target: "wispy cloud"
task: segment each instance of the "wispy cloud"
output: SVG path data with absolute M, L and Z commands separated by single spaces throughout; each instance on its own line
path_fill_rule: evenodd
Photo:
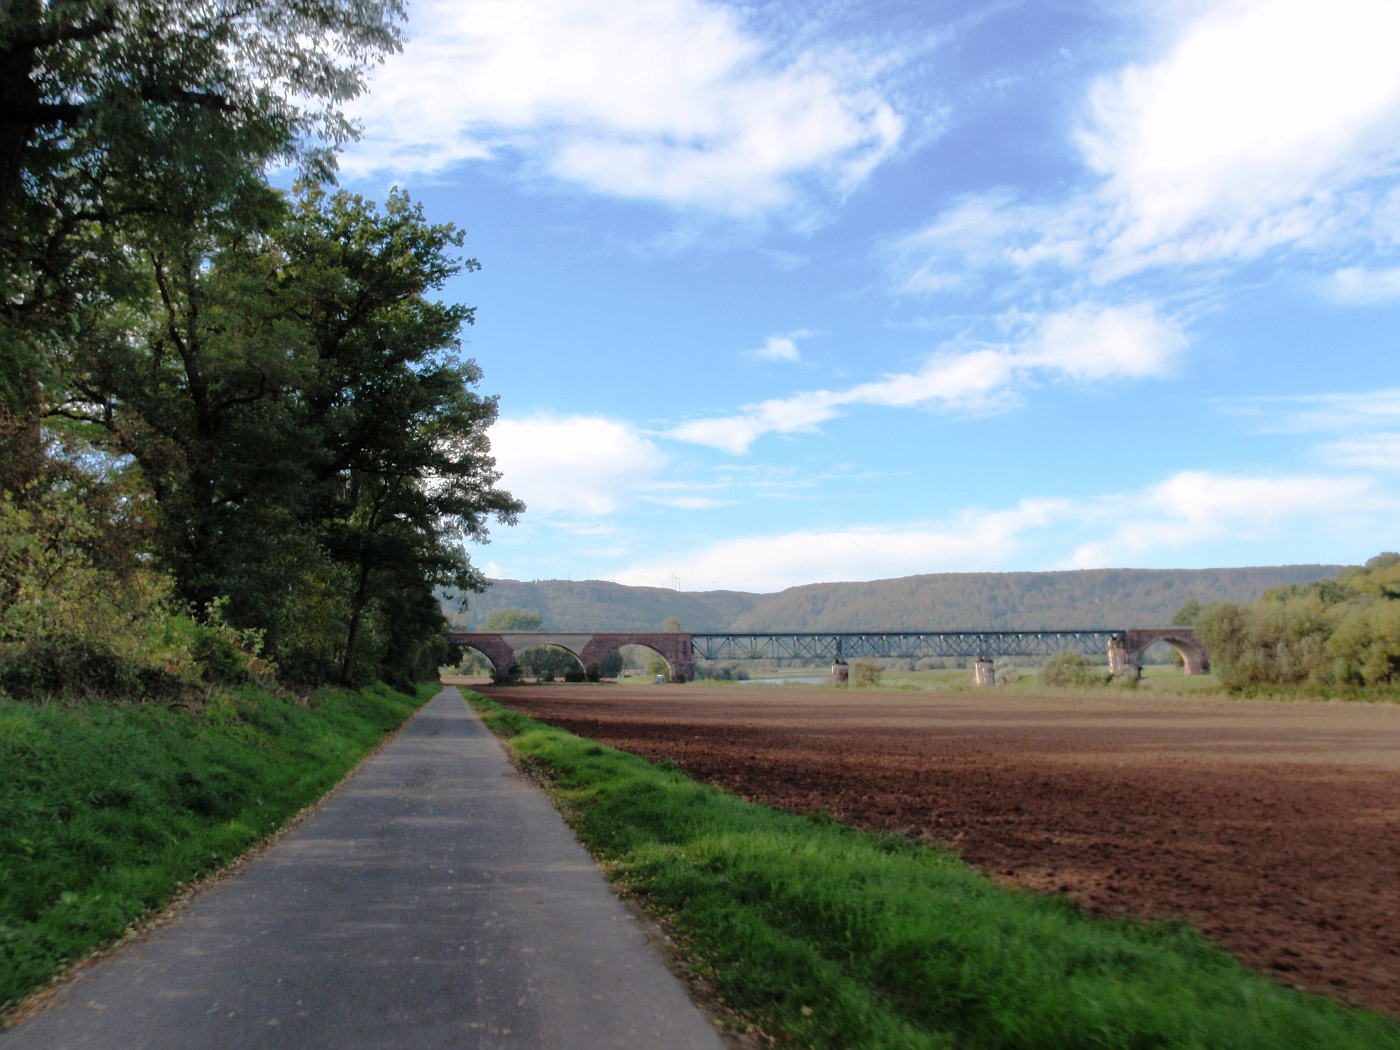
M 801 356 L 795 341 L 808 337 L 814 333 L 804 329 L 781 335 L 772 335 L 767 338 L 763 346 L 747 352 L 747 356 L 757 360 L 791 362 L 801 362 Z
M 1011 562 L 1026 563 L 1028 550 L 1036 549 L 1035 561 L 1048 567 L 1109 567 L 1179 558 L 1198 545 L 1225 537 L 1249 545 L 1274 542 L 1313 528 L 1339 541 L 1335 523 L 1339 508 L 1348 508 L 1359 527 L 1375 530 L 1395 512 L 1395 502 L 1374 494 L 1372 483 L 1360 478 L 1305 476 L 1248 476 L 1186 471 L 1141 490 L 1082 499 L 1026 499 L 1007 509 L 969 509 L 943 522 L 798 531 L 733 539 L 636 565 L 617 575 L 618 582 L 653 585 L 674 575 L 698 586 L 773 591 L 804 583 L 882 579 L 929 572 L 1005 569 Z
M 1366 244 L 1392 250 L 1400 243 L 1400 199 L 1388 185 L 1400 156 L 1400 6 L 1388 0 L 1256 0 L 1228 3 L 1184 26 L 1159 62 L 1123 68 L 1094 82 L 1075 138 L 1084 164 L 1083 188 L 1065 198 L 1028 201 L 1006 187 L 973 195 L 947 208 L 927 226 L 889 245 L 899 286 L 910 291 L 938 292 L 961 288 L 987 277 L 1059 267 L 1103 285 L 1155 267 L 1236 264 L 1277 248 L 1328 253 Z M 1365 296 L 1394 287 L 1391 276 L 1350 268 L 1337 276 L 1339 292 Z
M 1400 298 L 1400 267 L 1373 269 L 1362 267 L 1348 267 L 1337 270 L 1325 286 L 1333 298 L 1340 302 L 1354 304 L 1376 303 Z
M 735 8 L 696 0 L 422 0 L 414 5 L 405 52 L 388 60 L 356 112 L 365 129 L 364 139 L 345 154 L 344 169 L 352 175 L 438 174 L 466 161 L 503 160 L 593 192 L 746 218 L 801 208 L 812 196 L 840 198 L 897 148 L 905 123 L 875 84 L 879 63 L 836 48 L 783 55 L 747 24 Z
M 1082 304 L 1078 307 L 1039 318 L 1010 318 L 1025 329 L 1015 342 L 968 351 L 934 354 L 918 372 L 896 374 L 841 390 L 815 390 L 747 406 L 738 414 L 683 423 L 664 434 L 674 440 L 711 446 L 740 455 L 764 434 L 810 432 L 848 406 L 864 404 L 900 408 L 928 408 L 983 412 L 1003 409 L 1017 402 L 1017 388 L 1038 373 L 1091 382 L 1165 375 L 1188 343 L 1175 321 L 1159 316 L 1152 303 L 1123 307 Z

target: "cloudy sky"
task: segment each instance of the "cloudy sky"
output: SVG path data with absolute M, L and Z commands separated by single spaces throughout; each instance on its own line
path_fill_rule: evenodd
M 450 285 L 448 297 L 479 307 L 467 347 L 502 403 L 493 441 L 507 486 L 530 505 L 523 522 L 473 553 L 493 576 L 755 590 L 943 571 L 1123 566 L 1186 567 L 1356 561 L 1400 545 L 1400 5 L 1393 0 L 1132 0 L 771 2 L 731 5 L 700 0 L 416 0 L 404 52 L 385 64 L 357 109 L 364 137 L 343 159 L 343 184 L 374 197 L 402 184 L 439 220 L 458 223 L 483 270 Z

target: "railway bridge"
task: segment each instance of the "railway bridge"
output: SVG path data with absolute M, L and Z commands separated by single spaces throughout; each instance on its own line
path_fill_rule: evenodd
M 992 661 L 1001 656 L 1052 656 L 1065 651 L 1087 655 L 1106 653 L 1112 673 L 1140 668 L 1144 652 L 1158 641 L 1169 644 L 1181 654 L 1186 675 L 1208 672 L 1209 656 L 1191 628 L 1008 631 L 741 632 L 690 633 L 671 632 L 452 632 L 452 643 L 479 651 L 500 675 L 508 672 L 523 651 L 539 645 L 555 645 L 572 653 L 586 669 L 596 673 L 608 656 L 624 645 L 642 645 L 655 651 L 667 662 L 673 681 L 693 680 L 696 660 L 792 659 L 831 661 L 834 672 L 860 657 L 922 659 L 930 656 L 976 659 L 978 681 L 990 684 Z

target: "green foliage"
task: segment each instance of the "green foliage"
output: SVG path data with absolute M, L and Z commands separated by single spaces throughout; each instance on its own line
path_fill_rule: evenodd
M 828 819 L 789 816 L 690 780 L 669 763 L 655 764 L 546 726 L 473 695 L 472 702 L 530 765 L 549 775 L 578 836 L 650 910 L 670 916 L 698 969 L 732 1005 L 794 1045 L 859 1050 L 961 1047 L 969 1050 L 1078 1050 L 1091 1047 L 1166 1050 L 1334 1050 L 1400 1047 L 1400 1028 L 1388 1019 L 1284 988 L 1242 967 L 1225 952 L 1184 926 L 1092 918 L 1066 899 L 1002 889 L 946 851 L 848 828 Z
M 521 608 L 504 608 L 493 611 L 486 619 L 485 626 L 488 631 L 514 632 L 521 631 L 535 631 L 543 624 L 543 618 L 540 614 Z
M 874 663 L 864 660 L 856 660 L 849 665 L 849 682 L 852 687 L 859 688 L 874 688 L 880 685 L 883 669 Z
M 426 223 L 421 209 L 396 192 L 381 209 L 353 195 L 309 188 L 265 214 L 259 227 L 208 232 L 195 225 L 142 232 L 144 271 L 129 308 L 94 312 L 66 361 L 68 401 L 57 408 L 93 445 L 133 460 L 156 499 L 154 553 L 173 576 L 178 597 L 200 608 L 227 597 L 226 619 L 239 628 L 260 628 L 285 681 L 305 688 L 331 679 L 348 685 L 381 678 L 400 687 L 433 670 L 446 656 L 445 622 L 433 588 L 479 589 L 484 581 L 465 555 L 463 540 L 484 540 L 489 516 L 510 522 L 523 506 L 499 488 L 485 432 L 497 414 L 495 400 L 472 392 L 481 372 L 455 356 L 459 331 L 473 313 L 427 297 L 452 276 L 477 267 L 452 255 L 462 238 L 452 227 Z
M 1110 678 L 1107 668 L 1093 664 L 1077 653 L 1060 653 L 1051 657 L 1042 667 L 1038 676 L 1038 683 L 1055 687 L 1074 688 L 1086 688 L 1106 685 Z
M 148 909 L 161 907 L 182 883 L 226 864 L 337 783 L 352 766 L 439 688 L 435 682 L 408 697 L 381 686 L 359 691 L 322 690 L 303 704 L 248 686 L 193 713 L 150 705 L 116 707 L 99 703 L 63 707 L 0 702 L 0 1006 L 18 1000 L 72 959 L 108 943 Z
M 578 659 L 569 651 L 557 646 L 533 646 L 518 655 L 518 664 L 522 675 L 546 681 L 550 681 L 577 672 L 581 677 L 584 669 Z
M 1247 606 L 1216 602 L 1202 611 L 1196 622 L 1197 633 L 1209 650 L 1213 667 L 1225 685 L 1236 690 L 1263 686 L 1386 687 L 1400 682 L 1400 556 L 1387 553 L 1372 559 L 1365 566 L 1343 569 L 1334 580 L 1323 580 L 1270 590 L 1260 600 Z
M 133 307 L 140 312 L 148 295 L 148 249 L 175 231 L 196 239 L 260 228 L 277 201 L 264 176 L 266 166 L 292 163 L 321 178 L 335 165 L 327 146 L 345 140 L 351 129 L 337 107 L 359 93 L 366 69 L 398 45 L 399 0 L 256 0 L 191 4 L 178 0 L 79 0 L 61 3 L 7 3 L 0 13 L 0 54 L 9 84 L 0 105 L 0 346 L 0 455 L 11 463 L 33 463 L 41 449 L 36 427 L 7 422 L 31 423 L 51 409 L 50 391 L 65 386 L 66 361 L 82 328 Z
M 18 492 L 0 492 L 0 692 L 14 697 L 104 695 L 123 698 L 181 699 L 199 684 L 201 667 L 187 628 L 194 626 L 172 615 L 170 581 L 140 563 L 126 563 L 105 549 L 104 529 L 113 525 L 94 514 L 81 489 L 36 480 Z
M 662 631 L 666 633 L 678 633 L 681 629 L 681 621 L 673 616 L 669 616 L 663 622 L 662 627 Z
M 1192 626 L 1196 621 L 1203 607 L 1199 601 L 1193 598 L 1185 602 L 1173 617 L 1171 622 L 1173 626 Z

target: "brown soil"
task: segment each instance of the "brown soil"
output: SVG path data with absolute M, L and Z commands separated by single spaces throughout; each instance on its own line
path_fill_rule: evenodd
M 1188 919 L 1252 966 L 1286 983 L 1400 1014 L 1400 706 L 1260 701 L 862 693 L 767 687 L 656 687 L 587 685 L 482 689 L 498 700 L 543 721 L 650 758 L 669 757 L 693 776 L 770 805 L 805 814 L 822 811 L 861 827 L 902 831 L 946 843 L 1000 882 L 1070 895 L 1093 912 Z

